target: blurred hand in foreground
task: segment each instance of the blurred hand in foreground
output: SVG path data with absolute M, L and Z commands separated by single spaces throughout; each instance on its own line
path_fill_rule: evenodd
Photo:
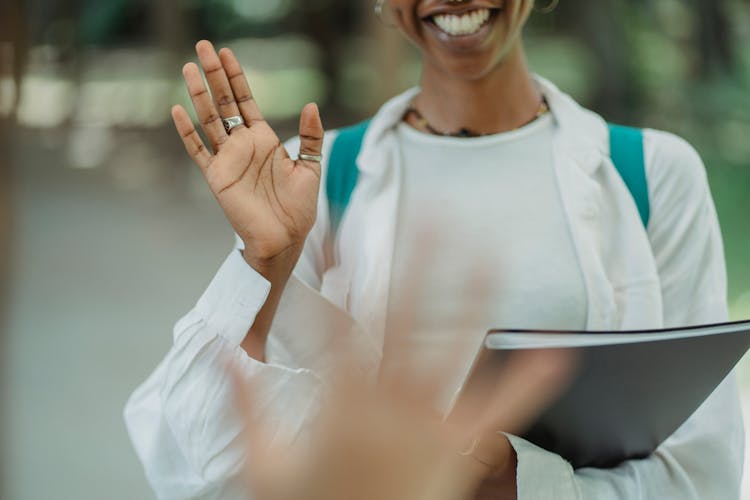
M 248 455 L 245 474 L 254 498 L 261 500 L 466 500 L 490 489 L 500 498 L 515 498 L 515 453 L 503 432 L 516 434 L 523 431 L 564 390 L 573 366 L 573 353 L 561 350 L 519 352 L 510 356 L 498 378 L 492 381 L 480 380 L 461 400 L 461 408 L 447 419 L 435 407 L 456 368 L 452 363 L 435 366 L 427 373 L 418 373 L 409 362 L 399 364 L 399 368 L 382 373 L 378 385 L 366 380 L 347 364 L 346 353 L 339 352 L 334 358 L 340 361 L 329 377 L 329 391 L 320 412 L 313 423 L 309 440 L 283 450 L 270 445 L 264 423 L 253 416 L 254 389 L 233 369 L 238 405 L 245 418 Z M 407 306 L 393 324 L 400 331 L 387 334 L 393 338 L 401 338 L 413 326 L 416 308 Z M 467 352 L 454 354 L 458 360 Z

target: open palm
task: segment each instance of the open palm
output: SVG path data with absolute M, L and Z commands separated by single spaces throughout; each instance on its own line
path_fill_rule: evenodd
M 192 62 L 184 66 L 183 75 L 202 129 L 211 145 L 211 151 L 206 147 L 184 108 L 176 105 L 171 111 L 176 127 L 190 156 L 201 169 L 209 186 L 236 232 L 244 242 L 246 256 L 258 261 L 270 260 L 290 249 L 301 247 L 315 220 L 321 170 L 319 161 L 292 160 L 276 134 L 264 119 L 255 101 L 240 64 L 229 49 L 223 49 L 217 54 L 211 42 L 201 41 L 195 47 L 208 84 L 206 89 L 199 67 Z M 323 129 L 318 110 L 314 104 L 309 104 L 303 109 L 300 120 L 301 153 L 313 156 L 322 154 Z M 229 131 L 225 130 L 222 120 L 239 115 L 245 122 Z

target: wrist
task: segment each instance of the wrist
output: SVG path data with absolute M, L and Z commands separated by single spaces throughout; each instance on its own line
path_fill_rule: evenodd
M 294 245 L 271 257 L 258 257 L 243 249 L 242 254 L 245 262 L 274 286 L 282 285 L 286 283 L 298 261 L 302 251 L 302 245 Z
M 266 360 L 265 352 L 266 350 L 267 332 L 264 334 L 255 329 L 251 328 L 240 346 L 245 351 L 249 357 L 254 359 L 265 364 Z
M 498 432 L 475 439 L 469 448 L 460 454 L 470 457 L 479 464 L 483 465 L 485 473 L 498 477 L 515 478 L 517 467 L 517 456 L 513 447 L 508 439 L 504 434 Z
M 514 448 L 506 436 L 502 434 L 500 435 L 507 447 L 503 455 L 503 460 L 496 470 L 496 474 L 506 479 L 508 483 L 512 483 L 514 492 L 515 491 L 518 463 L 518 458 Z
M 481 464 L 473 454 L 472 456 L 477 470 L 481 467 L 481 472 L 477 472 L 477 480 L 478 488 L 472 498 L 476 500 L 492 499 L 497 500 L 517 500 L 517 456 L 510 442 L 504 434 L 497 433 L 484 439 L 487 443 L 477 448 L 475 452 L 481 456 Z
M 273 319 L 283 291 L 301 255 L 302 247 L 293 246 L 271 258 L 259 259 L 247 251 L 242 251 L 243 258 L 248 265 L 271 283 L 271 291 L 263 307 L 258 313 L 241 346 L 250 357 L 265 363 L 265 353 L 266 343 Z

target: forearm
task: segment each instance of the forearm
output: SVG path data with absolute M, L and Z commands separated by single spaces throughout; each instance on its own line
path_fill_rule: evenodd
M 243 251 L 243 256 L 247 264 L 271 283 L 271 289 L 267 299 L 259 312 L 241 344 L 242 349 L 252 358 L 261 362 L 265 362 L 266 341 L 284 290 L 295 266 L 300 257 L 302 246 L 292 247 L 278 256 L 267 260 L 255 259 Z

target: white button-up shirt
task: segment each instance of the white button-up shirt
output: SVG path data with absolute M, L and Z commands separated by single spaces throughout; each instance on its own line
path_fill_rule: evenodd
M 271 416 L 280 444 L 303 435 L 322 398 L 322 381 L 330 360 L 324 334 L 315 320 L 322 310 L 330 311 L 352 327 L 341 339 L 364 373 L 375 376 L 381 361 L 402 167 L 395 130 L 416 88 L 386 103 L 370 123 L 358 161 L 360 176 L 337 236 L 332 267 L 323 250 L 329 232 L 328 209 L 324 186 L 319 201 L 318 219 L 306 242 L 305 250 L 285 290 L 268 340 L 266 364 L 250 359 L 239 346 L 266 299 L 271 285 L 245 263 L 238 248 L 234 248 L 193 310 L 175 324 L 174 345 L 150 377 L 134 392 L 125 409 L 126 424 L 151 484 L 160 499 L 209 499 L 242 498 L 230 480 L 239 470 L 246 452 L 237 440 L 242 424 L 233 414 L 231 388 L 223 369 L 228 352 L 258 387 L 257 410 Z M 647 129 L 644 140 L 651 218 L 645 230 L 631 195 L 609 158 L 608 129 L 603 119 L 583 108 L 542 78 L 538 80 L 558 124 L 553 142 L 556 179 L 586 290 L 588 330 L 613 330 L 667 327 L 720 322 L 727 320 L 725 266 L 720 232 L 703 165 L 692 146 L 672 135 Z M 518 457 L 518 499 L 616 499 L 739 499 L 743 459 L 744 433 L 736 381 L 731 374 L 687 421 L 648 458 L 628 461 L 613 469 L 573 469 L 565 460 L 518 437 L 510 437 Z M 286 145 L 293 156 L 300 146 L 296 138 Z M 337 132 L 326 133 L 326 156 Z

